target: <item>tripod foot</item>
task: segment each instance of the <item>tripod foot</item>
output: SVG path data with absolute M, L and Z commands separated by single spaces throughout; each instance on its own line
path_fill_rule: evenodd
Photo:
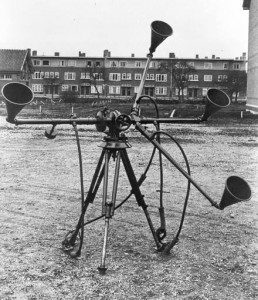
M 105 275 L 106 273 L 107 268 L 105 267 L 99 266 L 101 267 L 98 267 L 99 274 L 101 275 Z

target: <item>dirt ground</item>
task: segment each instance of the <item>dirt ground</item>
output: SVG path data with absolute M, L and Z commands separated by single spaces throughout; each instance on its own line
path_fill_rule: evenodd
M 238 175 L 247 180 L 252 189 L 253 196 L 250 201 L 230 206 L 221 211 L 214 208 L 192 185 L 184 226 L 177 245 L 171 250 L 171 254 L 165 258 L 157 252 L 145 216 L 133 197 L 118 209 L 111 221 L 106 264 L 108 268 L 106 276 L 100 275 L 97 269 L 100 263 L 103 239 L 104 219 L 99 220 L 88 225 L 85 230 L 85 240 L 80 261 L 73 259 L 63 252 L 61 244 L 67 232 L 75 227 L 80 213 L 80 186 L 77 147 L 72 127 L 60 125 L 56 139 L 50 141 L 44 137 L 44 126 L 15 126 L 5 122 L 4 117 L 0 117 L 0 154 L 1 160 L 0 201 L 0 299 L 146 299 L 239 299 L 258 299 L 258 245 L 257 241 L 258 201 L 258 146 L 258 121 L 239 120 L 221 122 L 214 120 L 207 124 L 195 125 L 162 125 L 163 129 L 173 135 L 181 144 L 189 160 L 192 176 L 215 201 L 219 202 L 223 192 L 226 178 L 231 175 Z M 186 190 L 186 181 L 178 171 L 164 159 L 165 177 L 164 195 L 168 240 L 173 238 L 179 226 Z M 80 126 L 80 134 L 83 159 L 85 193 L 89 187 L 101 150 L 98 146 L 103 134 L 96 131 L 93 126 Z M 132 148 L 127 150 L 137 178 L 143 173 L 151 155 L 152 147 L 139 133 L 131 129 L 127 134 Z M 159 203 L 158 165 L 156 157 L 141 188 L 145 197 L 151 217 L 156 228 L 160 227 L 158 211 Z M 120 202 L 131 192 L 122 168 L 119 183 L 117 202 Z M 173 142 L 164 137 L 162 143 L 175 159 L 185 167 L 181 153 Z M 87 211 L 87 221 L 101 214 L 101 188 L 94 202 Z

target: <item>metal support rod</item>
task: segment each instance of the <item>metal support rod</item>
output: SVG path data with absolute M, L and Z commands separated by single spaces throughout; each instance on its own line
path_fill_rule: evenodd
M 139 123 L 137 121 L 136 125 L 136 129 L 145 137 L 156 147 L 157 147 L 160 152 L 178 169 L 197 189 L 203 194 L 212 205 L 219 209 L 220 209 L 219 204 L 216 202 L 208 195 L 206 193 L 192 178 L 185 170 L 181 168 L 181 167 L 171 156 L 156 140 L 151 138 L 148 133 L 146 129 Z

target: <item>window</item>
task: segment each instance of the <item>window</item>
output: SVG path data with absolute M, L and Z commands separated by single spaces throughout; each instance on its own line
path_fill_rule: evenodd
M 54 78 L 55 77 L 54 73 L 55 74 L 54 72 L 50 72 L 50 78 Z
M 192 67 L 194 67 L 194 62 L 188 62 L 187 64 Z
M 0 74 L 0 79 L 3 80 L 11 80 L 12 79 L 12 75 L 10 74 Z
M 60 60 L 59 62 L 59 66 L 64 67 L 68 64 L 67 63 L 65 60 Z
M 102 85 L 96 85 L 96 87 L 92 85 L 91 88 L 91 93 L 93 94 L 102 93 L 103 92 Z
M 166 95 L 167 93 L 167 88 L 165 87 L 156 87 L 155 90 L 156 95 Z
M 135 62 L 135 67 L 139 68 L 142 67 L 142 62 L 138 61 Z
M 240 64 L 238 63 L 234 63 L 233 66 L 234 71 L 235 70 L 239 70 L 240 68 Z
M 42 72 L 36 71 L 38 72 L 34 72 L 33 77 L 32 75 L 33 79 L 40 79 L 44 78 L 44 72 Z
M 41 65 L 41 61 L 39 60 L 33 60 L 33 64 L 34 66 L 38 66 Z
M 127 66 L 127 62 L 125 61 L 120 61 L 120 67 L 126 67 Z
M 147 74 L 146 80 L 155 80 L 154 74 Z
M 202 95 L 205 96 L 207 95 L 208 88 L 203 88 L 202 91 Z
M 223 75 L 218 75 L 218 82 L 221 82 L 223 78 Z
M 74 60 L 68 60 L 68 66 L 76 66 L 76 61 Z
M 49 60 L 43 60 L 42 64 L 44 65 L 42 66 L 49 66 L 50 64 Z
M 120 86 L 109 86 L 109 94 L 120 94 Z
M 41 84 L 32 84 L 32 91 L 35 92 L 43 92 L 43 85 Z
M 109 76 L 109 80 L 112 81 L 120 81 L 121 79 L 121 74 L 119 73 L 110 73 Z
M 194 81 L 198 81 L 199 79 L 198 80 L 198 75 L 194 75 Z
M 91 67 L 92 66 L 92 62 L 91 61 L 87 61 L 87 67 Z
M 110 64 L 111 67 L 118 67 L 118 62 L 116 61 L 111 61 Z
M 131 73 L 122 73 L 122 80 L 131 80 Z
M 159 82 L 167 82 L 167 74 L 156 74 L 156 81 Z
M 157 68 L 158 64 L 156 61 L 152 61 L 151 63 L 150 61 L 150 68 Z
M 136 73 L 135 76 L 135 80 L 141 80 L 142 74 Z
M 228 81 L 228 76 L 227 75 L 223 75 L 223 81 L 226 82 Z
M 228 69 L 228 63 L 223 63 L 223 69 Z
M 85 73 L 81 73 L 81 75 L 80 79 L 90 79 L 90 73 L 86 72 L 87 73 L 83 72 Z
M 212 81 L 212 75 L 204 75 L 204 81 Z
M 71 85 L 71 87 L 70 85 L 71 91 L 76 92 L 78 92 L 78 85 Z
M 101 65 L 102 64 L 98 61 L 96 61 L 95 65 L 96 67 L 100 67 Z
M 64 75 L 64 79 L 67 80 L 75 80 L 75 76 L 76 78 L 75 74 L 76 76 L 75 72 L 65 72 Z
M 68 91 L 69 90 L 69 86 L 67 85 L 62 85 L 61 88 L 62 91 Z
M 59 78 L 59 72 L 55 72 L 55 78 Z
M 93 73 L 92 76 L 95 80 L 103 80 L 103 74 L 101 73 Z
M 204 69 L 212 69 L 212 65 L 213 67 L 212 63 L 208 62 L 205 62 L 204 65 Z
M 44 77 L 45 78 L 49 78 L 49 72 L 45 72 Z

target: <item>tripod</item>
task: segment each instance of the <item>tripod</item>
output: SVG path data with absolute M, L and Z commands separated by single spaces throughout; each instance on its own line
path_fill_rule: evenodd
M 140 184 L 137 180 L 127 153 L 127 148 L 131 147 L 127 139 L 123 133 L 117 132 L 111 136 L 105 136 L 101 145 L 102 151 L 93 176 L 88 193 L 84 201 L 80 217 L 76 228 L 69 239 L 67 236 L 63 243 L 63 249 L 70 252 L 70 255 L 74 257 L 80 257 L 83 236 L 84 224 L 84 217 L 89 204 L 93 203 L 102 181 L 103 183 L 102 208 L 102 214 L 105 218 L 105 225 L 103 245 L 102 252 L 101 263 L 98 269 L 101 274 L 105 274 L 107 269 L 105 263 L 110 220 L 114 215 L 115 205 L 116 201 L 120 168 L 121 162 L 122 162 L 128 179 L 131 186 L 131 191 L 134 195 L 137 203 L 143 210 L 158 250 L 162 247 L 153 225 L 143 196 L 140 190 Z M 115 165 L 111 200 L 108 200 L 109 165 L 111 157 L 115 161 Z M 81 243 L 78 250 L 74 250 L 76 239 L 81 228 Z

